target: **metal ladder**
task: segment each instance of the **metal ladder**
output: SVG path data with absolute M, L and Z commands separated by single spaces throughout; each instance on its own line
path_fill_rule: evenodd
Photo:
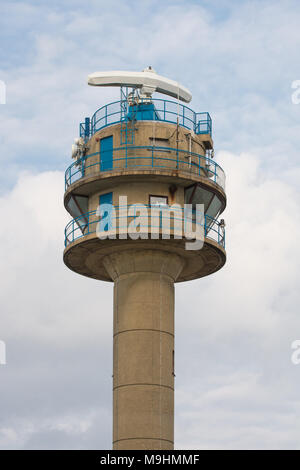
M 121 146 L 124 145 L 134 145 L 135 139 L 135 126 L 136 118 L 135 120 L 136 111 L 129 117 L 128 91 L 128 87 L 120 87 L 121 97 L 120 103 L 121 109 L 121 131 L 120 142 Z

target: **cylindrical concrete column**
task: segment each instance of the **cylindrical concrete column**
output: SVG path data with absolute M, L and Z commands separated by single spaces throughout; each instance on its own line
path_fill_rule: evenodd
M 174 439 L 174 282 L 182 270 L 183 262 L 177 254 L 157 250 L 132 250 L 105 256 L 104 265 L 114 281 L 114 335 L 113 384 L 113 448 L 118 450 L 131 449 L 173 449 Z

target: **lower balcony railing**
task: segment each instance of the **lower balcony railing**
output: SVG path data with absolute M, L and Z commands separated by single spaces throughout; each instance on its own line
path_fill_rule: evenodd
M 215 161 L 204 156 L 196 153 L 169 147 L 145 146 L 122 146 L 124 147 L 114 148 L 109 150 L 86 155 L 73 163 L 68 167 L 65 173 L 65 187 L 66 189 L 73 183 L 86 176 L 92 176 L 99 173 L 123 169 L 170 169 L 176 169 L 189 174 L 196 174 L 205 177 L 219 185 L 224 191 L 225 187 L 225 174 L 223 170 Z
M 67 225 L 65 229 L 65 246 L 87 235 L 95 233 L 101 238 L 130 238 L 134 239 L 141 238 L 161 238 L 165 239 L 172 238 L 201 239 L 208 238 L 215 241 L 223 248 L 225 248 L 225 227 L 223 221 L 219 221 L 190 208 L 182 208 L 178 205 L 161 207 L 157 206 L 144 205 L 139 203 L 128 206 L 117 206 L 111 205 L 99 206 L 98 210 L 91 211 L 71 220 Z

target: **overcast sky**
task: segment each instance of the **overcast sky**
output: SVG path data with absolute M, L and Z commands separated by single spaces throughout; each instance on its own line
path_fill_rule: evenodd
M 292 82 L 300 79 L 300 5 L 298 0 L 206 0 L 138 0 L 103 0 L 17 1 L 1 1 L 0 24 L 0 78 L 7 86 L 6 104 L 0 104 L 1 171 L 0 176 L 0 276 L 0 339 L 7 344 L 7 365 L 0 365 L 0 449 L 110 449 L 112 430 L 112 285 L 82 277 L 65 268 L 62 260 L 64 227 L 69 218 L 63 207 L 64 171 L 71 162 L 70 147 L 78 132 L 78 123 L 102 105 L 119 98 L 118 89 L 96 89 L 86 85 L 86 75 L 98 70 L 116 69 L 141 70 L 151 64 L 160 74 L 179 81 L 191 90 L 193 95 L 191 106 L 195 111 L 209 111 L 212 116 L 216 158 L 226 172 L 228 205 L 224 214 L 227 232 L 227 264 L 221 271 L 209 277 L 176 286 L 176 391 L 175 432 L 176 448 L 273 449 L 300 448 L 300 366 L 291 362 L 291 343 L 300 337 L 299 231 L 300 125 L 300 106 L 292 103 Z

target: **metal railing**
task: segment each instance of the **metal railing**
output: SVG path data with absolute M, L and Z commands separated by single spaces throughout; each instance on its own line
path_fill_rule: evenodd
M 198 218 L 195 210 L 189 210 L 177 207 L 175 209 L 168 206 L 165 208 L 159 206 L 159 215 L 153 218 L 151 208 L 157 211 L 158 207 L 138 203 L 130 206 L 118 206 L 110 205 L 110 210 L 109 217 L 105 218 L 108 225 L 101 227 L 101 218 L 99 209 L 89 212 L 71 220 L 67 225 L 65 229 L 65 244 L 66 248 L 72 242 L 92 233 L 107 232 L 108 236 L 110 231 L 115 230 L 115 234 L 120 233 L 124 234 L 124 230 L 130 234 L 130 228 L 138 220 L 137 226 L 145 233 L 145 228 L 147 232 L 165 233 L 165 224 L 163 218 L 169 217 L 169 228 L 170 226 L 170 221 L 173 225 L 173 235 L 179 226 L 184 239 L 186 225 L 188 222 L 201 227 L 205 238 L 211 239 L 218 243 L 222 248 L 225 248 L 225 229 L 224 224 L 206 214 Z M 105 207 L 107 213 L 107 204 Z M 101 205 L 99 207 L 101 212 Z M 147 212 L 145 216 L 145 209 Z
M 146 146 L 122 146 L 124 147 L 115 148 L 106 152 L 97 152 L 83 157 L 70 165 L 65 172 L 65 187 L 66 189 L 73 183 L 86 176 L 92 176 L 101 172 L 118 170 L 123 169 L 132 169 L 136 168 L 143 169 L 177 169 L 189 174 L 196 174 L 207 178 L 225 189 L 225 174 L 223 170 L 215 161 L 196 153 L 168 147 Z M 112 157 L 108 162 L 106 158 L 108 152 L 112 153 Z
M 155 120 L 177 124 L 177 119 L 180 126 L 192 130 L 197 134 L 212 134 L 212 122 L 209 112 L 196 113 L 190 108 L 180 103 L 174 101 L 159 99 L 152 99 L 150 104 L 154 104 L 154 111 L 147 110 L 147 104 L 149 104 L 149 100 L 144 101 L 141 99 L 137 105 L 144 104 L 138 112 L 139 115 L 138 120 Z M 80 137 L 88 138 L 107 126 L 122 122 L 132 119 L 131 107 L 126 100 L 119 100 L 105 105 L 97 110 L 90 119 L 86 117 L 85 122 L 81 123 L 79 129 Z M 124 118 L 124 109 L 126 106 L 127 112 Z

